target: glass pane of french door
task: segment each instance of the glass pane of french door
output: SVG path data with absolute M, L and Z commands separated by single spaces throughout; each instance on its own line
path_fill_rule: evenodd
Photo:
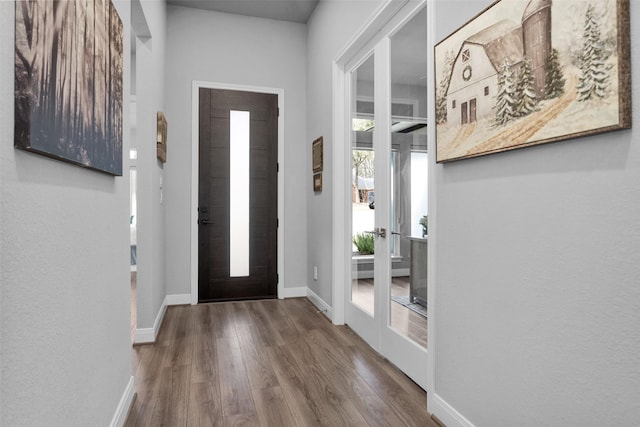
M 389 289 L 390 318 L 389 322 L 392 329 L 423 347 L 427 347 L 427 319 L 426 315 L 427 297 L 427 217 L 428 213 L 427 196 L 427 85 L 427 44 L 426 9 L 423 9 L 390 38 L 391 93 L 391 231 L 391 285 Z
M 370 232 L 374 230 L 375 215 L 374 158 L 375 154 L 373 145 L 374 123 L 374 56 L 371 55 L 351 73 L 351 170 L 352 260 L 351 265 L 352 271 L 351 302 L 370 315 L 374 317 L 375 307 L 374 264 L 374 246 L 375 236 Z

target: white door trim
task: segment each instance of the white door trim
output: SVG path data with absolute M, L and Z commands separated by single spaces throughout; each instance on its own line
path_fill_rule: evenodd
M 437 416 L 434 410 L 436 405 L 435 366 L 436 342 L 436 318 L 437 312 L 435 303 L 436 299 L 437 277 L 436 263 L 437 215 L 437 188 L 435 184 L 437 171 L 436 159 L 435 104 L 435 96 L 428 96 L 427 116 L 428 120 L 428 152 L 433 154 L 429 156 L 428 183 L 429 224 L 430 222 L 429 232 L 427 261 L 429 267 L 427 273 L 427 300 L 428 320 L 427 329 L 428 343 L 427 366 L 427 388 L 430 392 L 427 396 L 427 410 Z M 429 50 L 427 48 L 428 80 L 428 94 L 435 94 L 435 69 L 434 60 L 435 32 L 435 9 L 434 2 L 428 1 L 426 6 L 428 25 L 427 32 Z
M 279 226 L 277 232 L 277 268 L 279 280 L 277 288 L 278 292 L 278 298 L 284 298 L 284 285 L 285 281 L 284 268 L 284 232 L 286 222 L 284 216 L 284 180 L 285 174 L 284 151 L 284 88 L 259 87 L 200 81 L 193 80 L 192 85 L 192 161 L 190 233 L 191 243 L 190 259 L 191 263 L 191 304 L 198 304 L 198 227 L 197 223 L 198 215 L 199 159 L 199 89 L 204 88 L 274 94 L 278 95 L 278 106 L 279 110 L 278 123 L 278 162 L 279 166 L 278 181 L 278 212 Z

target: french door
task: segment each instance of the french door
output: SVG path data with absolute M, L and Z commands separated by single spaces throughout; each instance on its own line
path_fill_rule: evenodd
M 426 310 L 427 228 L 427 175 L 428 163 L 426 122 L 427 100 L 427 17 L 425 8 L 411 11 L 403 20 L 388 28 L 387 34 L 357 54 L 345 67 L 345 87 L 348 98 L 347 114 L 349 163 L 351 167 L 351 178 L 348 183 L 350 199 L 347 222 L 352 230 L 347 234 L 349 249 L 345 263 L 350 264 L 350 285 L 345 295 L 345 322 L 368 343 L 425 389 L 427 382 L 427 314 Z

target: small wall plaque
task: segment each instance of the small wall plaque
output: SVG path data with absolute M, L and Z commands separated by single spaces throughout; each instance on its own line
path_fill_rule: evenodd
M 157 112 L 157 158 L 166 164 L 166 156 L 167 146 L 166 148 L 167 140 L 167 123 L 165 115 L 161 112 Z

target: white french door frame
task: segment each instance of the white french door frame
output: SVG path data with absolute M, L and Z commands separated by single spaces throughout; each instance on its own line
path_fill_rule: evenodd
M 334 207 L 333 220 L 333 324 L 344 324 L 349 316 L 349 323 L 357 322 L 354 329 L 358 328 L 367 342 L 384 356 L 388 358 L 427 391 L 433 388 L 433 369 L 432 352 L 423 348 L 392 330 L 389 324 L 391 263 L 390 250 L 391 235 L 390 210 L 384 209 L 376 210 L 375 226 L 388 229 L 389 238 L 376 237 L 376 266 L 374 274 L 375 291 L 374 318 L 362 311 L 354 308 L 350 300 L 351 290 L 351 243 L 345 236 L 351 236 L 351 195 L 347 184 L 351 176 L 351 129 L 350 120 L 352 96 L 351 89 L 351 72 L 373 52 L 375 68 L 374 88 L 375 98 L 384 101 L 375 103 L 375 130 L 373 138 L 377 153 L 374 161 L 376 173 L 376 195 L 390 196 L 391 186 L 390 156 L 391 148 L 391 115 L 390 52 L 390 37 L 426 6 L 430 17 L 431 2 L 424 1 L 412 2 L 391 0 L 381 6 L 369 23 L 341 53 L 334 63 L 333 71 L 334 85 L 333 101 L 334 109 L 333 133 L 334 143 L 333 159 L 334 165 L 333 198 Z M 433 300 L 429 293 L 429 320 L 428 324 L 429 350 L 433 350 Z M 368 318 L 379 326 L 373 331 L 368 331 L 362 326 Z M 433 59 L 430 49 L 433 31 L 429 31 L 430 40 L 425 47 L 431 65 Z M 434 135 L 429 133 L 429 151 L 435 153 Z M 429 65 L 430 82 L 429 93 L 433 93 L 433 69 Z M 414 354 L 424 354 L 426 363 L 416 363 Z M 431 172 L 436 168 L 430 168 L 429 199 L 433 199 Z M 411 351 L 405 354 L 397 349 L 408 345 L 413 347 Z M 429 249 L 429 264 L 433 265 L 433 250 Z M 429 97 L 428 104 L 430 114 L 433 110 L 433 102 Z M 433 283 L 433 272 L 428 272 L 430 287 Z M 433 129 L 434 121 L 429 114 L 429 129 Z M 429 247 L 433 247 L 433 240 L 430 234 Z
M 192 141 L 191 145 L 192 155 L 191 177 L 190 252 L 191 272 L 190 276 L 191 284 L 191 305 L 198 304 L 198 227 L 197 223 L 198 217 L 199 164 L 199 89 L 202 88 L 274 94 L 278 95 L 278 106 L 279 110 L 278 123 L 278 166 L 279 170 L 277 180 L 278 195 L 277 206 L 279 224 L 277 232 L 277 262 L 278 280 L 277 289 L 278 299 L 284 299 L 284 290 L 285 277 L 284 264 L 284 237 L 285 233 L 284 186 L 285 169 L 284 154 L 284 117 L 285 113 L 284 102 L 284 88 L 261 87 L 209 82 L 193 80 L 192 85 Z

